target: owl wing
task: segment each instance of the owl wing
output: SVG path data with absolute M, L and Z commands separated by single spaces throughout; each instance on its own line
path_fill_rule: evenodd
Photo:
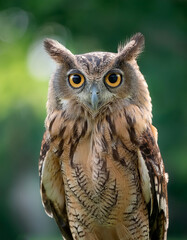
M 42 196 L 42 202 L 46 212 L 49 216 L 54 218 L 58 225 L 61 232 L 63 236 L 67 240 L 73 240 L 69 226 L 68 221 L 65 203 L 65 197 L 64 186 L 61 169 L 59 162 L 59 159 L 55 153 L 52 144 L 50 140 L 47 136 L 47 132 L 45 132 L 43 137 L 40 154 L 39 165 L 40 188 L 41 198 Z
M 143 195 L 145 200 L 147 204 L 149 215 L 150 237 L 151 240 L 164 240 L 167 238 L 168 218 L 168 208 L 167 189 L 168 175 L 165 173 L 163 161 L 160 152 L 159 148 L 157 144 L 157 130 L 152 125 L 146 129 L 142 135 L 140 139 L 140 145 L 138 151 L 138 157 L 139 171 L 142 190 Z

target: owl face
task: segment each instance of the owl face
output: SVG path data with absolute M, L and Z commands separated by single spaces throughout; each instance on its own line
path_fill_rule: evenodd
M 142 76 L 137 65 L 136 60 L 137 55 L 141 52 L 144 44 L 144 39 L 141 34 L 137 34 L 124 46 L 119 48 L 118 53 L 102 52 L 96 52 L 79 55 L 74 55 L 62 45 L 55 41 L 49 39 L 45 40 L 44 44 L 47 51 L 53 59 L 59 63 L 59 66 L 52 80 L 51 86 L 55 100 L 58 105 L 68 101 L 73 101 L 80 105 L 93 115 L 95 115 L 108 105 L 114 105 L 121 100 L 125 104 L 132 103 L 136 101 L 141 101 L 137 97 L 146 85 L 142 88 Z
M 91 112 L 95 113 L 101 109 L 108 104 L 121 97 L 127 97 L 127 87 L 128 83 L 124 74 L 124 69 L 120 68 L 115 65 L 115 55 L 110 53 L 97 52 L 99 53 L 93 53 L 76 56 L 76 62 L 77 67 L 69 69 L 64 73 L 63 78 L 66 81 L 63 83 L 67 84 L 67 93 L 71 93 L 71 97 L 73 96 L 76 100 Z M 62 98 L 66 95 L 62 92 Z

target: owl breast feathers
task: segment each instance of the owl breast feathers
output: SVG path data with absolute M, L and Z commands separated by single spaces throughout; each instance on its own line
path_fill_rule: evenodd
M 50 82 L 47 106 L 46 131 L 43 138 L 40 157 L 39 168 L 42 201 L 47 214 L 55 219 L 64 238 L 68 240 L 72 239 L 77 240 L 136 240 L 159 240 L 167 238 L 168 221 L 167 176 L 157 142 L 157 130 L 152 124 L 152 106 L 147 84 L 137 65 L 136 59 L 144 47 L 144 38 L 142 34 L 136 33 L 125 46 L 120 46 L 118 53 L 102 52 L 95 52 L 79 55 L 74 55 L 58 42 L 50 39 L 44 41 L 45 49 L 58 64 L 57 69 Z

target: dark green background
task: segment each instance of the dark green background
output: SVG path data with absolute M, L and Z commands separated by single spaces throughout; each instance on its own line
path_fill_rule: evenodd
M 153 123 L 159 130 L 159 144 L 165 164 L 166 170 L 169 174 L 169 183 L 168 187 L 169 197 L 170 223 L 168 239 L 187 239 L 187 93 L 187 43 L 187 0 L 161 0 L 155 1 L 147 0 L 112 0 L 86 0 L 80 1 L 64 0 L 42 0 L 38 1 L 28 0 L 4 0 L 0 6 L 0 240 L 18 240 L 27 239 L 31 240 L 60 239 L 60 234 L 53 220 L 47 217 L 42 207 L 39 193 L 38 160 L 42 135 L 44 131 L 45 105 L 47 97 L 48 80 L 50 76 L 49 66 L 52 62 L 41 47 L 42 38 L 51 37 L 58 39 L 63 43 L 74 53 L 81 53 L 95 50 L 116 51 L 118 43 L 122 42 L 137 32 L 142 32 L 146 40 L 145 50 L 138 61 L 141 69 L 148 83 L 153 105 Z

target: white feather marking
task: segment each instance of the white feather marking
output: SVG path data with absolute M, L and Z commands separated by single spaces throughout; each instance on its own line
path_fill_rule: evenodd
M 158 139 L 158 132 L 156 128 L 156 126 L 155 128 L 152 124 L 151 127 L 156 143 L 157 143 Z
M 165 173 L 165 179 L 168 184 L 169 181 L 169 177 L 168 173 Z
M 153 202 L 153 200 L 151 190 L 151 184 L 149 175 L 147 167 L 140 151 L 139 149 L 138 152 L 138 163 L 140 176 L 141 182 L 142 191 L 144 198 L 147 204 L 151 199 L 151 213 L 149 214 L 152 214 Z
M 155 190 L 158 191 L 158 180 L 156 176 L 154 177 L 155 185 Z
M 157 197 L 158 207 L 159 205 L 160 199 L 160 195 L 161 194 L 157 193 Z
M 164 211 L 164 214 L 166 218 L 166 230 L 168 228 L 168 224 L 167 211 L 167 206 L 166 199 L 163 197 L 161 197 L 159 209 Z
M 63 99 L 61 99 L 60 102 L 63 106 L 63 108 L 64 110 L 68 108 L 69 102 L 69 100 Z
M 44 165 L 43 163 L 42 176 L 41 181 L 45 189 L 47 197 L 54 203 L 57 208 L 63 209 L 64 207 L 64 200 L 65 202 L 64 195 L 63 182 L 61 174 L 61 169 L 55 161 L 54 155 L 52 152 L 48 152 L 45 158 Z M 50 215 L 48 212 L 47 214 L 50 216 Z M 56 168 L 55 166 L 56 164 Z

